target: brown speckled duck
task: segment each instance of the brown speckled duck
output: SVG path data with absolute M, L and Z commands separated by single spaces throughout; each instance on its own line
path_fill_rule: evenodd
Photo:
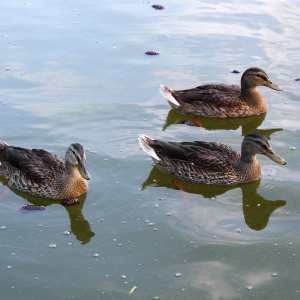
M 86 180 L 91 179 L 85 164 L 86 158 L 83 146 L 77 143 L 71 144 L 66 152 L 65 159 L 41 149 L 27 149 L 19 147 L 10 146 L 4 142 L 0 140 L 0 175 L 8 179 L 8 185 L 21 191 L 37 196 L 46 198 L 64 200 L 62 204 L 67 205 L 78 204 L 76 197 L 86 192 L 88 187 Z
M 261 173 L 260 165 L 255 154 L 261 154 L 268 157 L 277 163 L 282 165 L 286 164 L 285 160 L 276 154 L 272 149 L 267 140 L 262 134 L 256 133 L 252 133 L 245 136 L 241 148 L 241 155 L 232 148 L 226 145 L 220 143 L 199 141 L 191 142 L 166 142 L 152 139 L 144 135 L 139 135 L 139 141 L 140 145 L 145 152 L 152 157 L 153 161 L 160 170 L 166 173 L 171 173 L 180 179 L 197 183 L 224 185 L 233 185 L 250 182 L 257 180 Z
M 253 67 L 246 70 L 241 77 L 241 88 L 235 85 L 215 84 L 210 84 L 199 86 L 195 88 L 183 90 L 172 90 L 162 84 L 160 90 L 162 94 L 167 100 L 171 107 L 180 112 L 194 115 L 199 117 L 220 118 L 227 118 L 244 117 L 256 115 L 263 113 L 267 111 L 267 105 L 265 99 L 256 89 L 257 86 L 265 86 L 278 91 L 282 91 L 282 88 L 278 86 L 270 80 L 267 74 L 260 68 Z

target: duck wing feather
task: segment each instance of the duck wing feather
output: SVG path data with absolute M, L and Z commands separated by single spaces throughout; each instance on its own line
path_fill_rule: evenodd
M 19 170 L 21 176 L 25 176 L 29 180 L 39 184 L 48 181 L 54 180 L 58 176 L 64 173 L 65 165 L 65 161 L 60 157 L 54 154 L 48 152 L 42 149 L 33 149 L 31 150 L 19 147 L 8 146 L 6 149 L 6 154 L 7 162 L 13 167 Z
M 183 103 L 193 103 L 193 105 L 197 107 L 203 105 L 203 102 L 206 102 L 207 104 L 219 106 L 233 107 L 241 104 L 241 88 L 235 85 L 215 84 L 207 84 L 209 85 L 204 85 L 191 89 L 174 91 L 175 93 L 175 98 L 179 97 Z
M 183 143 L 157 141 L 155 140 L 151 147 L 155 148 L 157 154 L 164 160 L 179 160 L 191 163 L 196 167 L 202 169 L 208 170 L 213 172 L 223 170 L 228 166 L 232 167 L 232 164 L 240 158 L 240 154 L 236 152 L 233 148 L 223 144 L 212 142 L 194 141 L 196 142 L 181 142 Z

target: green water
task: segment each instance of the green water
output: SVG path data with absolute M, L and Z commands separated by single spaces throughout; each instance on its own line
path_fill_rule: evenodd
M 300 39 L 299 23 L 300 7 L 299 1 L 207 1 L 165 1 L 163 11 L 155 11 L 147 1 L 64 1 L 20 2 L 13 0 L 2 3 L 0 29 L 0 95 L 1 139 L 12 145 L 31 148 L 42 148 L 63 156 L 68 146 L 75 141 L 81 143 L 87 151 L 87 166 L 92 177 L 87 194 L 80 197 L 80 206 L 63 207 L 58 202 L 36 198 L 8 188 L 2 178 L 0 188 L 0 239 L 1 299 L 263 299 L 299 299 L 299 222 L 300 218 L 299 133 L 299 83 L 293 79 L 299 77 Z M 263 173 L 259 181 L 231 188 L 180 183 L 186 192 L 177 189 L 172 183 L 173 177 L 162 173 L 152 166 L 150 158 L 140 149 L 137 139 L 139 132 L 157 139 L 182 141 L 201 140 L 224 142 L 239 151 L 243 135 L 256 130 L 266 135 L 275 151 L 287 161 L 287 165 L 281 166 L 264 157 L 259 157 Z M 253 66 L 261 67 L 285 91 L 279 92 L 261 87 L 260 91 L 268 101 L 268 114 L 251 118 L 221 121 L 200 119 L 203 127 L 182 124 L 193 117 L 172 111 L 158 90 L 161 83 L 176 89 L 189 88 L 203 83 L 216 82 L 239 84 L 241 74 L 230 74 L 231 69 L 244 70 Z M 44 211 L 21 215 L 19 209 L 26 204 L 45 205 Z M 162 52 L 157 56 L 147 56 L 143 53 L 149 50 Z

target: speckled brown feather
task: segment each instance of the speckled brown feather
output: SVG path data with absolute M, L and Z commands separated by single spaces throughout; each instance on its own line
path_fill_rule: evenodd
M 19 147 L 10 146 L 1 141 L 0 144 L 0 175 L 8 179 L 8 185 L 17 189 L 37 196 L 54 199 L 66 199 L 78 197 L 82 193 L 86 192 L 87 188 L 86 180 L 81 176 L 76 166 L 70 166 L 69 169 L 71 169 L 70 174 L 66 174 L 66 163 L 65 159 L 41 149 L 32 149 L 32 150 Z
M 267 111 L 267 105 L 263 96 L 256 90 L 256 86 L 264 85 L 279 90 L 283 90 L 270 81 L 266 73 L 262 70 L 258 68 L 250 68 L 244 72 L 241 81 L 241 88 L 235 85 L 215 84 L 210 84 L 199 86 L 195 88 L 182 90 L 173 90 L 165 86 L 161 86 L 161 92 L 172 107 L 180 112 L 191 114 L 202 117 L 217 118 L 227 118 L 244 117 L 256 115 L 263 113 Z
M 154 140 L 152 146 L 160 159 L 156 164 L 162 171 L 173 174 L 182 180 L 186 180 L 198 183 L 202 183 L 204 182 L 212 184 L 228 184 L 228 181 L 238 181 L 238 176 L 233 167 L 234 163 L 238 161 L 241 156 L 232 148 L 223 144 L 210 142 L 203 142 L 199 141 L 191 142 L 175 143 L 171 142 L 170 144 L 176 146 L 185 153 L 185 159 L 174 158 L 171 153 L 167 151 L 168 143 L 160 141 Z
M 164 172 L 170 173 L 183 180 L 199 183 L 225 185 L 233 185 L 253 181 L 259 178 L 261 171 L 260 165 L 256 158 L 256 154 L 262 154 L 267 156 L 279 164 L 285 164 L 285 161 L 274 152 L 266 139 L 263 135 L 257 133 L 253 133 L 245 136 L 242 145 L 242 154 L 240 154 L 232 148 L 223 144 L 212 142 L 194 141 L 196 142 L 166 142 L 152 139 L 144 135 L 140 135 L 139 142 L 142 148 L 147 154 L 151 156 L 157 167 Z

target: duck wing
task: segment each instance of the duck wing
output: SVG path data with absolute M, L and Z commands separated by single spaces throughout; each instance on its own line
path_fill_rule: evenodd
M 29 180 L 39 184 L 46 181 L 50 181 L 61 175 L 64 171 L 65 163 L 63 159 L 56 155 L 48 152 L 42 149 L 33 149 L 31 150 L 19 147 L 8 146 L 6 149 L 6 155 L 7 163 L 13 167 L 11 171 L 12 173 L 14 172 L 13 168 L 17 169 L 20 175 L 28 179 Z
M 227 167 L 232 167 L 232 164 L 240 158 L 240 154 L 238 153 L 232 148 L 226 145 L 220 143 L 210 142 L 197 141 L 193 142 L 182 142 L 182 143 L 158 141 L 154 140 L 154 143 L 150 146 L 153 147 L 160 158 L 162 158 L 162 164 L 164 160 L 165 161 L 180 161 L 190 163 L 196 167 L 204 170 L 208 170 L 212 172 L 217 172 Z
M 235 85 L 215 84 L 210 84 L 206 85 L 202 85 L 192 89 L 174 91 L 174 95 L 179 102 L 186 103 L 192 103 L 196 106 L 203 105 L 203 102 L 206 102 L 207 104 L 219 106 L 235 106 L 240 104 L 241 91 L 240 87 Z M 176 95 L 180 98 L 178 99 L 175 95 Z

